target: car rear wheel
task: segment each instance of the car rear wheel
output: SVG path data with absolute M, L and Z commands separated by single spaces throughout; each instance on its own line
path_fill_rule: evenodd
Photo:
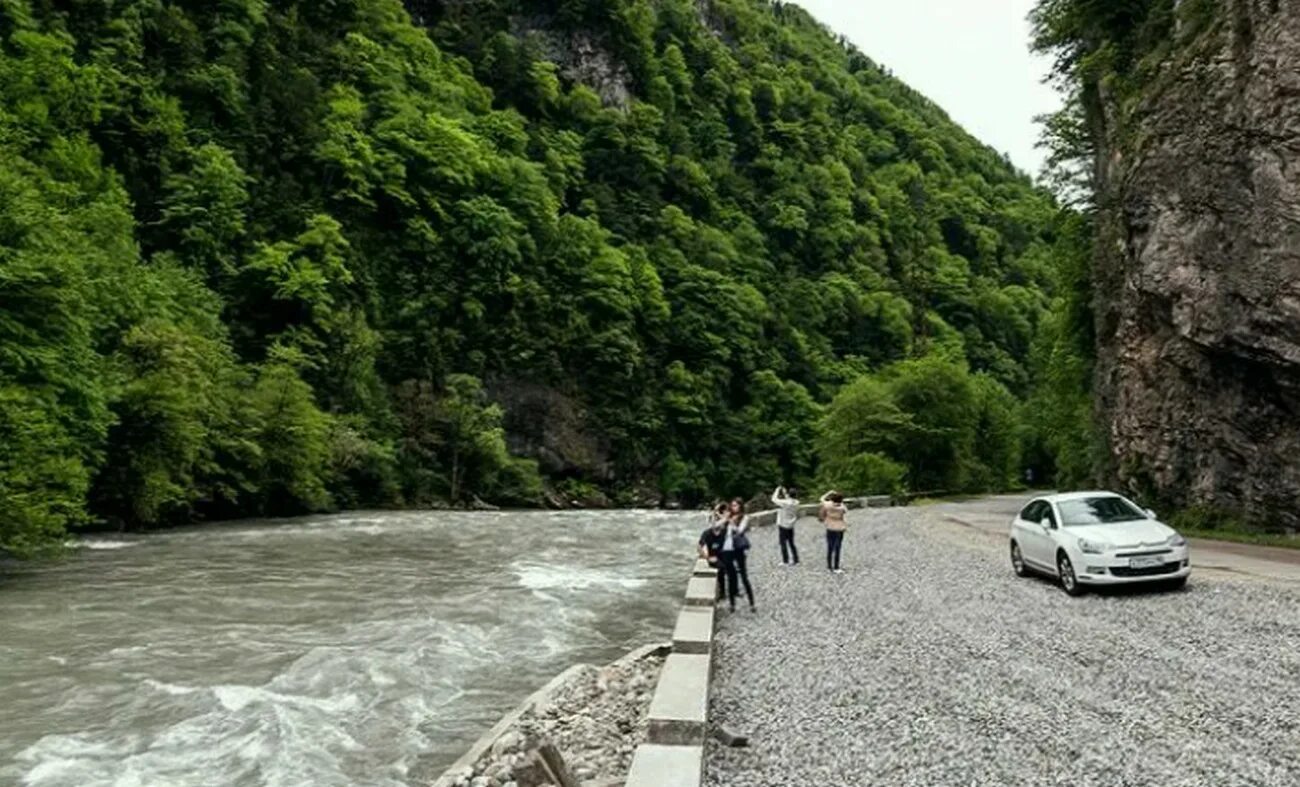
M 1019 577 L 1026 577 L 1029 573 L 1028 567 L 1025 563 L 1021 549 L 1017 542 L 1012 541 L 1010 547 L 1010 557 L 1014 573 Z
M 1061 584 L 1066 593 L 1071 596 L 1081 596 L 1085 591 L 1078 580 L 1069 557 L 1063 552 L 1058 554 L 1057 563 L 1058 573 Z

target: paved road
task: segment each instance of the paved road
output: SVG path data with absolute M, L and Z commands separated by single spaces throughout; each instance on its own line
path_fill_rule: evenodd
M 987 521 L 1015 502 L 995 499 L 969 504 L 854 512 L 844 550 L 845 575 L 833 576 L 824 569 L 824 544 L 813 521 L 800 523 L 805 562 L 797 568 L 781 568 L 773 529 L 757 532 L 750 564 L 760 609 L 721 618 L 712 720 L 751 735 L 752 749 L 710 747 L 706 783 L 720 787 L 895 785 L 933 787 L 1087 785 L 1102 787 L 1286 787 L 1300 782 L 1300 588 L 1285 579 L 1198 570 L 1185 593 L 1110 593 L 1071 599 L 1048 581 L 1015 579 L 1006 561 L 1005 539 L 948 518 Z

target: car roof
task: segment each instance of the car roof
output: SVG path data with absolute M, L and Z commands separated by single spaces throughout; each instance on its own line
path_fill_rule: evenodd
M 1060 493 L 1042 496 L 1034 499 L 1056 503 L 1067 501 L 1098 497 L 1123 497 L 1117 493 L 1099 490 L 1093 491 L 1086 491 L 1066 493 Z

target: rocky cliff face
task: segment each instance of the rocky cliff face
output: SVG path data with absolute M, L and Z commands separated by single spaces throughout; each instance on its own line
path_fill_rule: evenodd
M 1136 110 L 1099 156 L 1101 241 L 1096 260 L 1099 345 L 1098 371 L 1099 413 L 1105 426 L 1116 480 L 1129 488 L 1153 492 L 1175 504 L 1204 504 L 1235 511 L 1257 525 L 1300 526 L 1300 331 L 1300 0 L 1222 0 L 1215 28 L 1169 61 Z

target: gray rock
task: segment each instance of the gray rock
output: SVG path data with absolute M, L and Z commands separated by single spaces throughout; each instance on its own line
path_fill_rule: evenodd
M 491 748 L 491 757 L 499 759 L 510 753 L 518 751 L 522 747 L 524 742 L 524 738 L 522 734 L 516 730 L 509 730 L 494 742 Z
M 725 726 L 718 724 L 713 727 L 713 734 L 715 738 L 725 746 L 736 748 L 747 747 L 749 744 L 749 739 L 746 735 L 734 732 L 730 730 Z
M 1098 143 L 1099 238 L 1094 262 L 1098 333 L 1097 404 L 1110 450 L 1111 482 L 1138 491 L 1148 490 L 1178 505 L 1201 504 L 1232 510 L 1261 525 L 1300 527 L 1300 461 L 1300 324 L 1300 169 L 1295 162 L 1300 143 L 1300 38 L 1296 34 L 1300 0 L 1210 3 L 1220 18 L 1197 42 L 1177 42 L 1152 76 L 1147 94 L 1122 100 L 1135 111 L 1121 110 L 1104 88 L 1094 128 L 1109 131 Z
M 515 787 L 535 787 L 564 778 L 539 757 L 539 751 L 551 747 L 558 758 L 576 775 L 569 782 L 622 778 L 629 769 L 634 749 L 645 738 L 645 717 L 651 696 L 648 691 L 636 692 L 626 688 L 634 681 L 645 687 L 653 686 L 669 648 L 651 650 L 604 668 L 575 671 L 567 683 L 556 688 L 546 701 L 521 717 L 515 726 L 497 739 L 486 756 L 457 787 L 468 787 L 471 777 L 487 778 L 493 787 L 515 782 Z

